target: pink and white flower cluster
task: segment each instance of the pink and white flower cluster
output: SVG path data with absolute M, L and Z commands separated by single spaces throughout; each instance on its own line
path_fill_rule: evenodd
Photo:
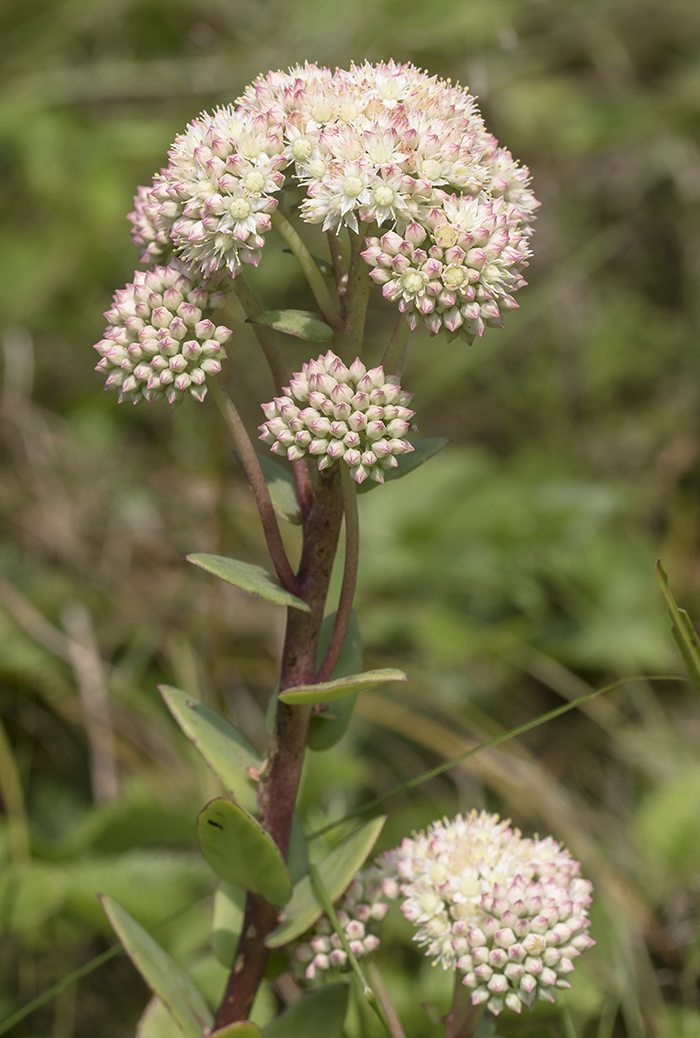
M 267 421 L 259 427 L 261 440 L 269 445 L 272 452 L 295 462 L 307 456 L 318 459 L 318 467 L 321 471 L 340 459 L 350 467 L 352 479 L 361 484 L 367 477 L 381 484 L 384 480 L 384 470 L 398 465 L 396 456 L 415 450 L 403 437 L 409 428 L 409 420 L 415 413 L 406 406 L 413 396 L 401 390 L 396 376 L 385 376 L 382 366 L 368 370 L 358 357 L 349 367 L 330 350 L 326 354 L 304 364 L 301 371 L 294 374 L 288 387 L 283 387 L 283 395 L 262 406 Z
M 101 356 L 96 369 L 108 373 L 105 388 L 119 388 L 120 400 L 128 396 L 135 403 L 141 398 L 151 401 L 164 397 L 173 404 L 187 392 L 202 401 L 207 393 L 206 378 L 219 372 L 226 354 L 224 346 L 233 333 L 226 326 L 216 326 L 205 314 L 223 306 L 226 295 L 217 282 L 207 281 L 198 275 L 187 273 L 177 260 L 166 266 L 157 266 L 151 271 L 135 273 L 133 283 L 115 293 L 112 306 L 105 314 L 109 323 L 103 338 L 94 347 Z
M 414 939 L 437 964 L 462 971 L 474 1005 L 484 1004 L 496 1016 L 505 1008 L 519 1013 L 537 998 L 554 1002 L 554 990 L 571 987 L 567 977 L 574 969 L 573 960 L 596 943 L 587 935 L 592 884 L 580 876 L 580 865 L 553 838 L 526 838 L 498 815 L 472 810 L 468 815 L 437 821 L 378 858 L 373 866 L 359 873 L 339 905 L 338 917 L 346 933 L 358 931 L 355 922 L 366 925 L 385 916 L 389 902 L 403 896 L 401 912 L 416 928 Z M 317 923 L 314 935 L 306 937 L 295 953 L 298 960 L 308 964 L 306 978 L 313 978 L 317 971 L 344 965 L 345 957 L 336 953 L 341 943 L 325 917 Z M 380 943 L 372 933 L 372 950 Z M 357 954 L 367 954 L 366 945 L 360 946 Z
M 529 173 L 487 132 L 473 97 L 457 85 L 432 77 L 410 64 L 366 63 L 335 72 L 310 64 L 259 77 L 235 104 L 198 117 L 175 141 L 167 165 L 155 178 L 152 187 L 139 189 L 130 219 L 146 260 L 165 258 L 168 248 L 205 275 L 226 268 L 234 278 L 243 263 L 257 264 L 281 187 L 301 185 L 306 192 L 299 209 L 303 220 L 337 232 L 344 225 L 356 232 L 384 225 L 404 242 L 401 258 L 372 238 L 365 256 L 387 297 L 398 302 L 413 326 L 422 319 L 433 333 L 443 327 L 468 339 L 483 332 L 484 322 L 498 323 L 501 310 L 515 305 L 511 293 L 524 283 L 520 275 L 529 255 L 526 239 L 538 203 L 529 187 Z M 455 266 L 469 279 L 464 289 Z
M 376 870 L 358 874 L 338 903 L 336 914 L 344 936 L 352 953 L 359 959 L 373 952 L 380 944 L 379 938 L 371 930 L 372 925 L 382 920 L 388 910 L 388 900 L 375 874 Z M 307 980 L 313 980 L 329 969 L 345 967 L 348 957 L 338 933 L 333 931 L 330 921 L 324 914 L 294 949 L 294 960 Z M 395 881 L 390 881 L 395 898 L 398 893 L 398 887 Z

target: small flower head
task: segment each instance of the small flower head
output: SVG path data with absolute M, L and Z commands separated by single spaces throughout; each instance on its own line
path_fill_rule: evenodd
M 379 859 L 386 871 L 395 870 L 404 900 L 400 909 L 416 928 L 414 939 L 444 968 L 456 967 L 465 974 L 463 983 L 472 990 L 472 1004 L 484 1003 L 496 1016 L 504 1007 L 518 1012 L 537 998 L 553 1002 L 555 989 L 571 987 L 566 976 L 574 970 L 573 959 L 595 943 L 587 934 L 591 884 L 579 876 L 579 864 L 553 839 L 526 838 L 496 815 L 473 811 L 469 815 L 436 822 Z
M 282 396 L 262 406 L 267 420 L 260 427 L 260 439 L 269 444 L 272 451 L 294 461 L 307 457 L 317 458 L 319 471 L 339 460 L 349 466 L 353 480 L 361 484 L 367 477 L 377 482 L 384 482 L 384 470 L 397 465 L 396 456 L 414 450 L 405 437 L 414 412 L 407 407 L 412 395 L 402 391 L 395 376 L 386 377 L 381 366 L 368 370 L 358 358 L 348 367 L 331 351 L 303 365 L 302 371 L 294 374 L 288 387 L 284 387 Z
M 141 397 L 151 402 L 163 396 L 172 404 L 188 392 L 201 401 L 207 395 L 206 378 L 221 371 L 221 360 L 226 357 L 224 346 L 233 333 L 226 326 L 217 326 L 205 315 L 223 305 L 226 296 L 215 283 L 189 273 L 176 260 L 167 266 L 156 266 L 153 271 L 135 273 L 133 283 L 115 293 L 112 308 L 105 313 L 109 323 L 103 339 L 94 346 L 101 356 L 96 369 L 108 373 L 105 388 L 119 388 L 119 401 L 129 396 L 135 404 Z

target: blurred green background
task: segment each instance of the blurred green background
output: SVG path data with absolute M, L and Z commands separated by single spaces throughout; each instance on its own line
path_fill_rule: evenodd
M 225 712 L 261 747 L 283 630 L 281 611 L 203 576 L 180 561 L 190 551 L 219 552 L 266 564 L 264 543 L 221 418 L 213 405 L 119 407 L 92 369 L 112 292 L 131 278 L 136 259 L 125 219 L 136 185 L 150 182 L 175 134 L 202 109 L 231 101 L 260 72 L 306 59 L 334 65 L 393 57 L 459 80 L 477 94 L 489 127 L 532 171 L 541 208 L 528 280 L 504 332 L 492 331 L 471 348 L 415 333 L 403 384 L 414 392 L 421 435 L 450 437 L 451 446 L 417 473 L 362 498 L 363 548 L 358 610 L 370 666 L 401 666 L 411 675 L 407 688 L 362 694 L 352 732 L 333 754 L 311 755 L 305 779 L 303 816 L 311 829 L 471 745 L 620 676 L 682 674 L 653 572 L 660 554 L 680 602 L 700 618 L 700 351 L 700 7 L 695 0 L 377 0 L 26 0 L 0 8 L 1 313 L 3 342 L 0 581 L 0 800 L 0 1019 L 114 942 L 95 895 L 109 892 L 148 927 L 212 889 L 213 876 L 193 845 L 195 812 L 220 789 L 167 714 L 154 688 L 164 678 Z M 382 847 L 441 814 L 482 805 L 566 842 L 596 886 L 593 934 L 599 945 L 579 962 L 571 992 L 553 1008 L 499 1019 L 498 1034 L 557 1038 L 700 1037 L 700 708 L 689 685 L 638 680 L 393 802 Z M 16 1038 L 131 1038 L 148 998 L 145 985 L 121 955 L 13 1029 Z M 432 1038 L 449 994 L 449 977 L 422 959 L 395 918 L 379 959 L 411 1038 Z M 210 901 L 203 900 L 157 934 L 215 998 L 223 977 L 208 947 Z M 232 301 L 224 319 L 236 332 L 227 372 L 232 392 L 252 426 L 271 389 L 249 330 Z M 309 305 L 290 258 L 271 233 L 261 267 L 251 278 L 266 306 Z M 394 310 L 376 295 L 369 321 L 370 357 L 378 353 L 394 321 Z M 305 358 L 303 345 L 279 339 L 292 369 Z M 111 737 L 89 720 L 109 698 Z M 255 1009 L 261 1021 L 276 1009 L 270 986 Z M 354 1014 L 347 1038 L 375 1033 Z M 297 530 L 284 532 L 294 553 Z

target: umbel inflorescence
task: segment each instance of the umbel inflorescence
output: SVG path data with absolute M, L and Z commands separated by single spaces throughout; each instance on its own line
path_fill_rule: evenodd
M 368 370 L 358 357 L 349 367 L 330 350 L 324 355 L 303 365 L 302 371 L 294 374 L 288 387 L 283 387 L 283 395 L 262 406 L 267 420 L 260 427 L 260 439 L 269 444 L 271 451 L 296 461 L 308 456 L 318 459 L 319 471 L 341 459 L 350 469 L 352 479 L 361 484 L 367 477 L 381 484 L 384 480 L 383 471 L 397 465 L 396 456 L 415 450 L 403 437 L 409 428 L 409 420 L 415 413 L 406 406 L 413 395 L 401 390 L 396 376 L 386 377 L 381 366 Z
M 528 238 L 538 203 L 529 188 L 529 174 L 487 130 L 473 97 L 458 85 L 430 76 L 411 64 L 361 64 L 334 71 L 311 64 L 259 77 L 234 104 L 199 116 L 176 138 L 165 165 L 148 187 L 139 187 L 130 218 L 143 262 L 169 264 L 174 256 L 189 278 L 237 277 L 245 264 L 258 265 L 274 212 L 289 187 L 301 220 L 336 234 L 345 228 L 365 237 L 364 259 L 386 298 L 397 304 L 412 329 L 423 322 L 433 335 L 442 329 L 469 342 L 489 325 L 501 326 L 503 311 L 517 305 L 512 294 L 525 283 L 522 275 L 530 254 Z M 151 376 L 144 380 L 126 367 L 124 379 L 133 398 L 163 395 Z M 109 360 L 110 386 L 119 384 L 117 369 Z M 196 378 L 187 388 L 201 398 Z
M 518 1012 L 537 998 L 553 1002 L 556 989 L 571 987 L 567 977 L 574 969 L 573 960 L 595 943 L 587 934 L 592 884 L 580 876 L 580 865 L 553 838 L 527 838 L 497 815 L 474 811 L 467 815 L 432 823 L 425 832 L 415 834 L 379 858 L 374 866 L 360 873 L 340 904 L 338 916 L 347 936 L 354 935 L 357 955 L 366 955 L 379 944 L 376 936 L 365 931 L 370 923 L 383 917 L 390 901 L 402 895 L 401 912 L 416 928 L 414 939 L 437 964 L 461 971 L 474 1005 L 483 1004 L 496 1016 L 505 1008 Z M 320 920 L 313 934 L 296 948 L 296 960 L 306 964 L 306 977 L 346 961 L 337 953 L 342 945 L 325 918 Z

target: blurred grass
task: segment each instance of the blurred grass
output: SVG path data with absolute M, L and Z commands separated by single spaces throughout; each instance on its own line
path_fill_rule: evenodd
M 401 666 L 411 674 L 407 691 L 363 695 L 356 727 L 338 751 L 308 761 L 302 804 L 311 829 L 454 753 L 610 680 L 633 674 L 681 672 L 652 568 L 661 553 L 679 602 L 700 618 L 698 351 L 700 248 L 700 9 L 693 0 L 489 0 L 332 3 L 313 0 L 30 0 L 0 9 L 0 175 L 2 179 L 0 290 L 4 352 L 0 497 L 0 707 L 24 797 L 1 790 L 4 809 L 31 830 L 31 864 L 23 867 L 7 821 L 0 830 L 0 1018 L 106 947 L 112 939 L 94 894 L 112 893 L 146 926 L 196 896 L 211 874 L 194 850 L 193 817 L 218 787 L 160 705 L 154 685 L 165 678 L 228 713 L 255 744 L 265 744 L 264 708 L 274 681 L 283 620 L 274 607 L 205 578 L 181 561 L 191 551 L 228 553 L 265 563 L 264 544 L 220 418 L 211 406 L 119 408 L 93 372 L 92 350 L 113 291 L 130 279 L 136 259 L 125 220 L 134 189 L 163 164 L 170 140 L 200 109 L 232 100 L 258 72 L 308 59 L 330 64 L 394 57 L 458 79 L 478 94 L 489 126 L 532 170 L 542 206 L 527 290 L 507 325 L 470 349 L 417 335 L 404 381 L 415 397 L 422 434 L 449 436 L 453 445 L 417 473 L 361 500 L 364 546 L 358 606 L 370 666 Z M 700 1033 L 698 770 L 700 712 L 691 691 L 638 681 L 605 698 L 398 800 L 387 827 L 386 843 L 442 814 L 483 805 L 567 841 L 600 891 L 593 919 L 597 948 L 580 961 L 564 1015 L 547 1008 L 497 1024 L 502 1035 L 562 1038 L 696 1038 Z M 128 963 L 119 958 L 13 1030 L 18 1038 L 129 1038 L 148 996 Z M 110 699 L 120 791 L 116 802 L 95 802 L 82 709 L 64 620 L 77 602 L 90 611 Z M 450 981 L 407 944 L 405 923 L 392 915 L 381 962 L 411 1038 L 437 1033 Z M 249 331 L 232 303 L 225 319 L 237 332 L 229 367 L 231 388 L 251 425 L 270 387 Z M 207 912 L 199 907 L 164 930 L 162 941 L 214 996 L 221 979 L 206 954 Z M 272 234 L 255 285 L 265 303 L 308 305 L 291 261 Z M 395 316 L 377 298 L 368 323 L 371 355 L 378 353 Z M 302 345 L 281 342 L 292 368 L 305 359 Z M 348 1023 L 348 1038 L 363 1034 L 356 1012 Z

